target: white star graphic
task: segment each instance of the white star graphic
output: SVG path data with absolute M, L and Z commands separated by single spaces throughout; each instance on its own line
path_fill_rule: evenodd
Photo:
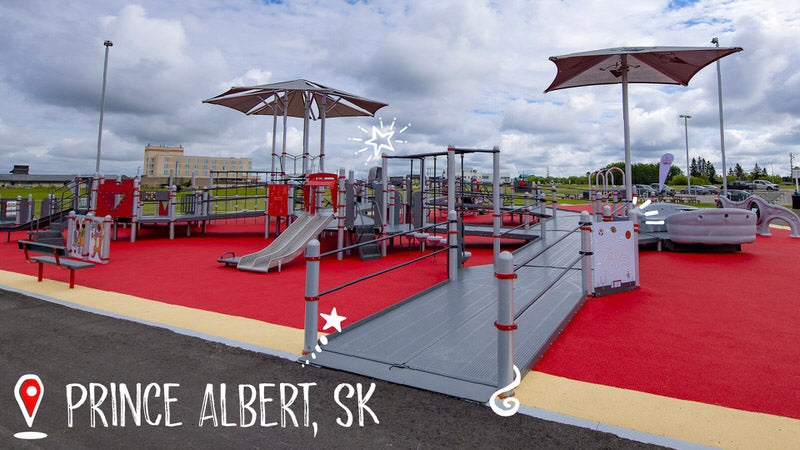
M 324 318 L 326 322 L 323 328 L 323 331 L 328 329 L 332 327 L 341 333 L 341 323 L 347 318 L 338 314 L 334 306 L 330 314 L 320 313 L 320 315 Z
M 372 136 L 369 140 L 365 141 L 365 144 L 373 147 L 373 155 L 376 159 L 380 157 L 382 149 L 384 148 L 388 151 L 394 151 L 391 139 L 396 131 L 391 130 L 384 132 L 373 125 L 372 130 Z

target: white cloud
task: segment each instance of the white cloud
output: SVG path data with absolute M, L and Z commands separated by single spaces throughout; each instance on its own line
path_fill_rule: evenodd
M 701 0 L 676 9 L 661 1 L 595 1 L 531 2 L 389 1 L 356 2 L 308 0 L 281 4 L 243 0 L 172 3 L 144 0 L 137 3 L 85 1 L 61 9 L 54 0 L 0 4 L 0 35 L 4 67 L 0 74 L 0 139 L 0 153 L 9 164 L 33 158 L 35 172 L 91 172 L 96 145 L 104 39 L 115 42 L 110 51 L 104 134 L 104 166 L 134 174 L 146 143 L 183 145 L 189 153 L 256 157 L 256 168 L 266 167 L 271 146 L 272 117 L 250 117 L 226 108 L 200 102 L 234 86 L 304 78 L 389 103 L 378 115 L 413 123 L 402 151 L 435 151 L 451 144 L 467 147 L 502 146 L 504 170 L 576 175 L 623 158 L 620 86 L 599 86 L 543 93 L 557 71 L 547 57 L 578 51 L 628 45 L 706 45 L 716 35 L 723 45 L 741 46 L 745 50 L 722 60 L 728 164 L 775 166 L 776 173 L 788 172 L 788 152 L 800 152 L 800 89 L 799 62 L 800 8 L 790 2 Z M 663 153 L 685 154 L 683 125 L 677 114 L 689 114 L 690 152 L 720 164 L 716 72 L 713 65 L 699 72 L 688 87 L 630 86 L 631 133 L 634 162 L 654 161 Z M 328 170 L 353 166 L 351 138 L 360 124 L 371 124 L 376 119 L 342 118 L 327 122 Z M 289 119 L 289 153 L 301 153 L 301 119 Z M 311 124 L 310 151 L 318 154 L 319 123 Z M 486 169 L 490 164 L 477 158 L 469 163 Z

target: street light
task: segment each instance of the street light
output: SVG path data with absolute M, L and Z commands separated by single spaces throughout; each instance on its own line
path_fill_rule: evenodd
M 693 116 L 687 115 L 679 115 L 679 117 L 684 119 L 685 129 L 686 154 L 687 174 L 687 181 L 688 185 L 687 188 L 687 192 L 691 191 L 690 190 L 691 184 L 691 177 L 689 157 L 688 146 L 688 120 Z
M 106 87 L 107 69 L 109 49 L 113 44 L 111 40 L 106 40 L 103 44 L 105 47 L 105 55 L 103 75 L 103 81 L 101 97 L 101 105 L 97 145 L 96 168 L 95 173 L 99 174 L 100 172 L 101 143 L 103 123 L 104 103 Z
M 727 197 L 727 173 L 725 151 L 724 136 L 723 113 L 722 94 L 720 61 L 716 61 L 717 74 L 718 88 L 719 121 L 720 121 L 720 138 L 721 146 L 722 168 L 723 179 L 722 190 L 722 194 Z M 719 42 L 717 36 L 711 39 L 711 43 L 719 47 Z

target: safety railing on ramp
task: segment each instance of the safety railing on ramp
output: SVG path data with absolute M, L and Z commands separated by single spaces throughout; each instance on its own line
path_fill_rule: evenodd
M 312 352 L 317 344 L 318 314 L 320 297 L 330 294 L 339 290 L 431 257 L 444 252 L 448 252 L 448 262 L 447 266 L 448 278 L 455 278 L 457 259 L 455 252 L 458 248 L 456 234 L 458 233 L 457 226 L 456 213 L 452 210 L 448 215 L 448 231 L 449 239 L 446 245 L 442 248 L 405 262 L 356 279 L 322 292 L 319 291 L 320 269 L 320 259 L 324 257 L 342 253 L 367 245 L 382 243 L 393 238 L 420 232 L 441 226 L 442 222 L 436 223 L 410 230 L 391 234 L 372 240 L 363 242 L 343 248 L 320 254 L 320 243 L 315 239 L 309 242 L 306 251 L 306 278 L 305 301 L 304 342 L 303 354 L 308 354 Z
M 504 251 L 499 256 L 495 275 L 498 285 L 498 318 L 496 322 L 498 349 L 498 366 L 497 391 L 494 396 L 507 397 L 513 395 L 512 383 L 517 369 L 514 365 L 513 333 L 517 328 L 516 322 L 536 303 L 540 300 L 580 262 L 581 266 L 581 276 L 582 298 L 569 312 L 535 356 L 533 360 L 538 360 L 549 346 L 591 293 L 592 287 L 592 271 L 591 217 L 588 212 L 582 212 L 579 225 L 556 240 L 549 243 L 521 264 L 514 265 L 514 257 L 510 252 Z M 522 308 L 516 310 L 514 304 L 514 281 L 517 277 L 517 272 L 556 246 L 565 239 L 580 230 L 581 235 L 581 245 L 578 256 L 565 265 L 543 288 L 528 300 Z

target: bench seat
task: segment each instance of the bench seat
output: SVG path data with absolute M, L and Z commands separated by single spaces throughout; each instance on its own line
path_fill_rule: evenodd
M 24 251 L 26 262 L 38 264 L 38 281 L 41 282 L 43 278 L 43 265 L 46 264 L 54 265 L 62 269 L 68 269 L 70 272 L 70 289 L 74 288 L 75 270 L 93 267 L 96 264 L 84 261 L 68 259 L 69 255 L 66 247 L 46 244 L 40 242 L 24 241 L 18 241 L 18 245 L 19 249 Z M 36 253 L 42 256 L 31 256 L 30 253 Z

